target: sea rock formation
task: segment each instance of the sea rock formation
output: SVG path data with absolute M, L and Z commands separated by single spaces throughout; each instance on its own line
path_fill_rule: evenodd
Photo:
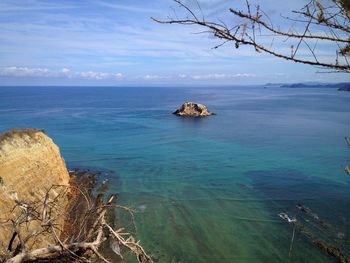
M 13 227 L 9 220 L 16 220 L 23 214 L 23 210 L 29 209 L 36 202 L 39 207 L 42 204 L 50 187 L 54 185 L 69 185 L 70 177 L 64 161 L 60 154 L 60 150 L 50 138 L 42 131 L 34 129 L 23 129 L 19 130 L 12 130 L 0 135 L 0 222 L 9 222 L 6 224 L 0 224 L 0 248 L 7 247 L 10 240 L 13 234 Z M 60 206 L 65 206 L 67 202 L 67 197 L 60 192 L 59 188 L 55 188 L 50 191 L 50 199 L 55 198 Z M 40 228 L 39 224 L 31 222 L 26 226 L 18 229 L 23 237 L 29 233 L 35 231 Z M 34 247 L 49 245 L 53 243 L 51 237 L 40 236 L 34 243 Z M 57 221 L 62 226 L 64 222 L 63 218 Z
M 190 117 L 204 117 L 213 115 L 216 113 L 210 112 L 209 112 L 206 106 L 202 104 L 191 102 L 185 102 L 181 107 L 174 112 L 172 113 L 179 116 Z

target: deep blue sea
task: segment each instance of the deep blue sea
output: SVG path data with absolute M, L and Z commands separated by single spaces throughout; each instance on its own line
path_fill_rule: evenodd
M 343 170 L 344 166 L 350 163 L 350 151 L 343 137 L 350 136 L 350 92 L 341 92 L 331 88 L 284 88 L 256 86 L 240 87 L 182 88 L 152 87 L 0 87 L 0 132 L 11 128 L 34 127 L 44 129 L 60 147 L 62 154 L 70 168 L 80 167 L 103 171 L 102 179 L 109 179 L 111 192 L 118 193 L 118 204 L 136 208 L 136 230 L 130 223 L 130 218 L 122 211 L 118 212 L 119 224 L 125 226 L 140 239 L 146 250 L 160 262 L 267 262 L 338 262 L 322 251 L 305 235 L 297 231 L 290 251 L 293 227 L 278 216 L 281 211 L 296 219 L 312 237 L 338 248 L 349 257 L 350 252 L 350 178 Z M 206 104 L 210 110 L 216 112 L 215 116 L 193 119 L 177 117 L 171 113 L 185 101 L 194 101 Z M 299 203 L 310 209 L 308 214 L 295 207 Z

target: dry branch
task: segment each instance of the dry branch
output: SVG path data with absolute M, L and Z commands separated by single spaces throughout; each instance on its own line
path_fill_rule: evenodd
M 112 238 L 116 241 L 118 246 L 124 247 L 136 255 L 138 263 L 153 262 L 151 257 L 147 255 L 145 251 L 139 243 L 135 241 L 132 235 L 128 234 L 127 240 L 122 236 L 125 235 L 118 230 L 114 230 L 107 221 L 107 214 L 114 211 L 112 209 L 117 207 L 114 202 L 116 198 L 112 195 L 107 201 L 104 202 L 102 193 L 95 198 L 93 192 L 93 184 L 87 186 L 72 183 L 70 186 L 55 185 L 47 189 L 44 199 L 29 203 L 22 201 L 18 201 L 13 209 L 17 214 L 16 218 L 3 222 L 9 226 L 12 226 L 13 232 L 12 238 L 7 241 L 6 249 L 1 247 L 4 256 L 0 258 L 0 262 L 12 263 L 50 261 L 51 260 L 64 258 L 64 262 L 90 262 L 91 255 L 106 263 L 110 261 L 104 257 L 99 248 L 103 243 Z M 54 242 L 46 247 L 41 247 L 32 249 L 33 245 L 37 243 L 38 238 L 50 238 Z M 65 198 L 68 193 L 71 199 L 69 206 L 60 206 L 59 198 Z M 132 214 L 134 224 L 133 210 L 127 207 L 117 206 L 123 208 Z M 65 220 L 64 228 L 59 222 L 63 217 Z M 84 181 L 89 174 L 83 172 Z M 36 226 L 34 231 L 28 231 L 34 226 Z
M 280 26 L 274 26 L 266 13 L 257 5 L 254 11 L 250 3 L 246 1 L 247 12 L 230 8 L 229 11 L 232 15 L 243 20 L 242 22 L 229 26 L 220 20 L 219 22 L 207 21 L 203 18 L 199 19 L 195 12 L 188 7 L 180 0 L 173 0 L 183 9 L 188 13 L 188 17 L 181 19 L 169 17 L 167 21 L 151 17 L 156 22 L 163 24 L 197 25 L 206 28 L 205 32 L 210 32 L 222 42 L 214 47 L 217 48 L 229 42 L 233 42 L 236 48 L 240 48 L 242 45 L 251 46 L 258 52 L 263 52 L 282 59 L 299 63 L 306 64 L 318 67 L 332 69 L 337 71 L 350 73 L 350 66 L 347 57 L 350 53 L 350 8 L 346 1 L 336 0 L 329 0 L 329 6 L 324 6 L 317 0 L 312 0 L 299 11 L 292 11 L 300 17 L 294 18 L 287 18 L 288 21 L 297 22 L 303 28 L 303 32 L 299 33 L 293 30 L 292 26 L 287 30 L 280 29 Z M 270 36 L 273 40 L 277 37 L 283 37 L 288 41 L 294 43 L 290 47 L 290 55 L 281 48 L 272 45 L 268 46 L 260 39 L 266 36 Z M 321 59 L 317 49 L 319 43 L 335 43 L 333 51 L 333 62 Z M 299 54 L 301 45 L 304 45 L 309 54 L 307 55 Z M 328 34 L 324 31 L 325 27 L 328 31 Z
M 106 223 L 104 223 L 104 226 L 106 226 L 112 236 L 115 237 L 119 244 L 127 248 L 136 255 L 137 258 L 139 263 L 144 263 L 146 262 L 153 263 L 153 261 L 151 257 L 146 254 L 146 253 L 140 244 L 140 240 L 136 242 L 133 236 L 132 236 L 128 233 L 123 233 L 124 228 L 121 228 L 117 230 L 113 230 L 113 228 Z M 126 239 L 122 236 L 126 236 L 127 238 Z

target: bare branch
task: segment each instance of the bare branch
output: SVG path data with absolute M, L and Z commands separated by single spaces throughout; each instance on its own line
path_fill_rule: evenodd
M 125 233 L 122 233 L 123 229 L 119 229 L 115 231 L 115 230 L 106 223 L 103 224 L 107 227 L 108 231 L 109 229 L 110 234 L 114 236 L 122 246 L 126 247 L 135 254 L 137 258 L 139 263 L 150 262 L 148 263 L 153 263 L 153 261 L 151 257 L 147 255 L 143 248 L 142 247 L 139 243 L 139 240 L 137 243 L 135 240 L 131 235 L 126 234 L 128 236 L 126 240 L 123 236 Z
M 12 212 L 17 216 L 5 222 L 8 226 L 11 221 L 13 232 L 7 246 L 7 251 L 1 255 L 0 261 L 8 263 L 19 263 L 27 261 L 44 260 L 50 260 L 56 258 L 63 258 L 79 262 L 89 262 L 89 257 L 93 255 L 103 262 L 107 263 L 111 262 L 103 256 L 99 248 L 105 241 L 112 238 L 136 255 L 139 262 L 153 262 L 150 256 L 148 256 L 140 244 L 134 238 L 131 234 L 113 230 L 109 223 L 105 222 L 108 211 L 114 212 L 113 208 L 121 208 L 129 212 L 132 218 L 132 222 L 136 228 L 135 220 L 133 212 L 135 211 L 130 208 L 113 204 L 116 197 L 112 194 L 105 203 L 102 193 L 94 197 L 91 187 L 86 188 L 80 184 L 72 185 L 68 186 L 59 186 L 55 185 L 48 188 L 42 200 L 26 203 L 18 200 Z M 63 203 L 59 201 L 59 198 L 66 198 L 68 191 L 71 195 L 70 206 L 66 207 Z M 36 243 L 39 239 L 50 239 L 49 246 L 45 247 L 38 247 Z M 62 218 L 66 220 L 63 229 L 60 223 Z M 35 231 L 23 231 L 30 228 Z M 36 249 L 31 247 L 36 244 Z M 128 239 L 123 238 L 126 234 Z
M 278 35 L 283 36 L 294 38 L 295 38 L 318 39 L 337 42 L 349 43 L 349 39 L 336 38 L 319 35 L 293 34 L 294 33 L 284 32 L 282 31 L 274 28 L 274 27 L 269 25 L 265 22 L 261 20 L 261 18 L 256 16 L 252 16 L 248 14 L 246 14 L 240 11 L 235 10 L 231 8 L 230 11 L 232 13 L 239 17 L 244 18 L 259 24 L 260 25 L 272 32 Z M 308 24 L 312 24 L 312 19 L 315 19 L 312 17 L 310 17 L 310 20 L 306 21 Z
M 286 60 L 318 67 L 331 69 L 340 72 L 345 72 L 350 73 L 350 66 L 346 56 L 350 54 L 350 13 L 341 0 L 329 0 L 332 4 L 328 6 L 321 5 L 317 0 L 310 0 L 303 8 L 298 11 L 294 11 L 294 14 L 298 14 L 304 18 L 287 18 L 298 23 L 305 23 L 303 33 L 298 33 L 290 27 L 287 31 L 274 27 L 271 20 L 261 8 L 257 6 L 254 12 L 248 0 L 246 0 L 246 4 L 247 12 L 236 10 L 230 7 L 229 12 L 244 21 L 231 27 L 219 19 L 219 23 L 203 20 L 199 20 L 195 13 L 180 0 L 175 0 L 185 11 L 189 12 L 191 18 L 162 20 L 151 17 L 156 23 L 167 24 L 196 25 L 207 29 L 201 32 L 210 32 L 221 41 L 213 48 L 217 48 L 229 42 L 233 42 L 236 48 L 246 45 L 252 47 L 258 52 L 264 52 L 273 56 Z M 319 58 L 317 50 L 317 43 L 334 43 L 334 62 L 323 61 Z M 286 37 L 288 41 L 292 41 L 296 42 L 291 46 L 291 52 L 288 54 L 280 48 L 274 49 L 274 41 L 275 37 Z M 265 37 L 271 35 L 273 40 L 268 48 L 258 37 Z M 331 34 L 316 32 L 313 25 L 328 28 Z M 298 55 L 301 45 L 305 45 L 310 55 Z M 309 43 L 316 40 L 315 44 Z M 265 32 L 260 31 L 264 29 Z M 345 47 L 341 46 L 345 44 Z

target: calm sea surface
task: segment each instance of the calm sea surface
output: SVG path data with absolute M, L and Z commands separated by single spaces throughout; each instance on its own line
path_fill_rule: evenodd
M 335 89 L 319 88 L 300 89 L 249 87 L 220 88 L 140 88 L 87 87 L 0 87 L 0 131 L 16 127 L 37 127 L 45 130 L 60 147 L 63 155 L 70 168 L 81 167 L 104 171 L 102 180 L 108 178 L 111 183 L 110 191 L 118 193 L 119 204 L 136 208 L 136 231 L 130 223 L 127 213 L 118 212 L 120 222 L 136 234 L 149 253 L 161 262 L 287 262 L 293 230 L 292 226 L 278 216 L 281 211 L 296 218 L 313 236 L 341 249 L 344 254 L 350 255 L 350 177 L 344 173 L 343 167 L 350 162 L 350 150 L 346 147 L 344 136 L 350 136 L 350 92 L 339 92 Z M 301 233 L 296 231 L 290 262 L 338 262 L 323 252 Z M 170 113 L 185 101 L 196 101 L 206 104 L 210 110 L 216 112 L 216 116 L 200 119 L 180 118 Z M 299 202 L 313 211 L 308 214 L 299 211 L 296 206 Z

